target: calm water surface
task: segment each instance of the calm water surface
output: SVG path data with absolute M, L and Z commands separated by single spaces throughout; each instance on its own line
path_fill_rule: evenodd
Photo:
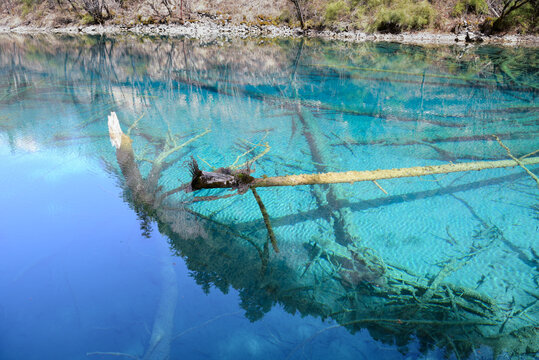
M 176 39 L 22 36 L 1 36 L 0 47 L 0 359 L 390 359 L 490 359 L 496 356 L 533 359 L 539 349 L 539 189 L 534 181 L 521 167 L 378 181 L 384 192 L 371 182 L 325 186 L 306 186 L 257 189 L 267 210 L 279 252 L 270 243 L 266 225 L 252 192 L 228 197 L 233 191 L 205 190 L 193 194 L 175 190 L 191 180 L 187 163 L 192 155 L 203 170 L 251 165 L 255 177 L 336 171 L 384 169 L 509 158 L 492 135 L 497 135 L 516 157 L 539 150 L 539 50 L 531 48 L 471 47 L 423 47 L 384 43 L 345 44 L 314 41 L 222 41 L 204 42 Z M 125 163 L 126 151 L 116 151 L 109 139 L 107 116 L 114 111 L 132 142 L 134 161 Z M 528 168 L 539 175 L 538 165 Z

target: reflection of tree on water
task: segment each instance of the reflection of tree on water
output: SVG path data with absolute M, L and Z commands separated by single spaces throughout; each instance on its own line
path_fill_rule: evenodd
M 229 285 L 240 290 L 241 304 L 250 320 L 257 320 L 278 301 L 287 311 L 333 318 L 352 331 L 366 327 L 376 339 L 404 346 L 408 343 L 411 334 L 415 334 L 426 348 L 433 344 L 466 355 L 478 344 L 493 345 L 496 351 L 535 352 L 536 326 L 524 326 L 514 332 L 503 333 L 508 318 L 502 321 L 504 312 L 498 308 L 494 300 L 472 289 L 445 282 L 445 278 L 490 246 L 497 236 L 481 247 L 472 246 L 466 255 L 452 259 L 441 265 L 442 269 L 437 275 L 429 279 L 401 267 L 388 265 L 370 249 L 357 247 L 352 241 L 345 246 L 336 243 L 328 246 L 320 246 L 315 240 L 304 244 L 310 260 L 301 271 L 295 270 L 292 262 L 287 260 L 288 254 L 272 255 L 268 252 L 268 244 L 236 233 L 228 227 L 167 200 L 163 204 L 156 203 L 151 189 L 141 184 L 142 179 L 134 158 L 129 138 L 122 134 L 122 146 L 118 146 L 117 157 L 127 184 L 126 190 L 133 194 L 135 205 L 147 208 L 158 222 L 160 231 L 168 236 L 179 255 L 186 257 L 188 266 L 194 273 L 195 280 L 207 290 L 211 283 L 226 293 Z M 487 336 L 492 333 L 484 328 L 499 329 L 499 336 Z M 183 229 L 197 229 L 186 236 Z
M 317 204 L 313 209 L 270 216 L 274 227 L 300 227 L 305 221 L 322 219 L 330 225 L 328 231 L 318 236 L 294 238 L 294 242 L 281 241 L 279 254 L 269 251 L 261 215 L 257 213 L 258 220 L 228 222 L 184 201 L 191 201 L 177 193 L 162 197 L 177 185 L 179 173 L 188 173 L 182 165 L 189 153 L 201 154 L 206 123 L 196 126 L 175 122 L 167 115 L 175 105 L 205 116 L 203 94 L 211 94 L 230 105 L 241 99 L 259 103 L 276 113 L 291 117 L 295 130 L 289 143 L 302 146 L 313 164 L 297 163 L 301 170 L 291 168 L 295 160 L 275 147 L 258 164 L 267 169 L 282 167 L 293 173 L 320 172 L 335 168 L 346 171 L 348 165 L 332 159 L 331 152 L 343 149 L 356 156 L 366 146 L 393 147 L 398 152 L 418 142 L 413 130 L 427 127 L 419 146 L 425 146 L 418 158 L 459 161 L 466 158 L 495 159 L 507 158 L 504 152 L 452 147 L 455 142 L 481 144 L 496 131 L 506 114 L 515 115 L 509 120 L 522 127 L 520 148 L 527 149 L 537 131 L 533 124 L 523 126 L 520 120 L 533 112 L 536 91 L 522 84 L 510 88 L 503 79 L 464 78 L 457 73 L 446 78 L 408 69 L 412 65 L 402 53 L 409 50 L 368 44 L 359 47 L 352 65 L 371 69 L 359 75 L 351 68 L 339 68 L 339 63 L 315 46 L 285 42 L 262 47 L 259 55 L 231 54 L 216 45 L 193 46 L 190 41 L 144 42 L 131 51 L 122 42 L 104 38 L 90 38 L 93 43 L 64 50 L 65 60 L 54 78 L 67 85 L 63 99 L 75 105 L 84 123 L 79 127 L 86 136 L 108 137 L 103 131 L 104 116 L 117 107 L 131 109 L 120 113 L 122 126 L 132 140 L 132 152 L 119 152 L 116 160 L 106 159 L 125 189 L 125 197 L 142 219 L 155 219 L 162 233 L 167 234 L 177 254 L 183 256 L 196 281 L 207 291 L 212 284 L 225 292 L 231 286 L 239 290 L 242 306 L 251 320 L 259 319 L 278 302 L 288 311 L 334 319 L 352 332 L 366 327 L 376 339 L 405 346 L 415 333 L 426 349 L 439 345 L 464 356 L 482 343 L 519 355 L 536 351 L 537 328 L 525 317 L 534 313 L 537 301 L 521 302 L 514 310 L 473 288 L 455 284 L 447 278 L 500 243 L 510 243 L 499 228 L 482 218 L 474 236 L 483 241 L 470 243 L 459 255 L 441 260 L 437 274 L 418 273 L 391 261 L 361 242 L 354 230 L 354 212 L 515 181 L 524 177 L 517 174 L 463 184 L 452 183 L 445 187 L 365 200 L 349 199 L 340 185 L 308 188 Z M 508 92 L 524 99 L 520 108 L 506 109 L 498 107 L 494 95 L 489 113 L 470 113 L 451 102 L 449 112 L 431 102 L 440 94 L 432 86 L 445 81 L 452 87 L 469 90 L 470 102 L 479 93 L 490 91 Z M 317 118 L 335 121 L 344 116 L 377 119 L 411 131 L 413 135 L 387 139 L 377 133 L 375 121 L 362 139 L 348 139 L 346 133 L 328 134 L 317 128 Z M 388 52 L 402 57 L 401 71 L 408 70 L 398 80 L 421 93 L 424 110 L 437 111 L 427 116 L 399 104 L 412 104 L 416 95 L 403 93 L 399 87 L 381 85 L 390 80 L 386 71 L 375 71 L 374 63 L 384 68 L 385 57 L 376 57 L 377 53 Z M 354 86 L 323 101 L 313 100 L 313 93 L 333 89 L 334 83 L 355 78 Z M 475 75 L 489 67 L 488 61 L 481 58 L 467 69 Z M 472 119 L 474 128 L 464 136 L 459 116 Z M 521 249 L 518 257 L 532 269 L 538 262 Z M 433 58 L 429 64 L 447 63 L 426 49 L 418 52 L 425 58 Z M 428 129 L 445 128 L 434 140 Z M 349 105 L 352 97 L 366 100 L 361 104 Z M 54 69 L 35 69 L 38 74 L 54 73 Z M 456 242 L 449 228 L 446 241 Z M 384 92 L 395 96 L 394 100 L 383 98 Z M 12 101 L 22 101 L 25 93 L 21 93 Z M 509 131 L 502 140 L 515 139 Z M 59 144 L 70 136 L 56 137 Z M 158 101 L 156 96 L 165 97 L 169 102 Z M 340 96 L 349 96 L 340 103 L 336 101 Z M 168 330 L 168 345 L 174 335 Z M 216 151 L 203 157 L 211 160 Z M 28 59 L 26 66 L 37 65 Z M 203 138 L 187 143 L 201 134 Z M 268 194 L 260 190 L 262 200 Z

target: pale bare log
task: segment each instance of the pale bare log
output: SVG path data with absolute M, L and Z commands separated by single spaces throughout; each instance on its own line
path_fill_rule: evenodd
M 364 171 L 331 172 L 319 174 L 307 174 L 295 175 L 272 177 L 268 177 L 255 180 L 250 187 L 294 186 L 303 185 L 344 183 L 349 183 L 409 177 L 415 177 L 438 174 L 443 174 L 456 172 L 475 171 L 518 166 L 519 164 L 513 160 L 501 160 L 497 161 L 482 161 L 465 163 L 403 168 L 382 170 Z M 539 157 L 531 157 L 520 161 L 524 165 L 530 165 L 539 164 Z
M 116 149 L 116 157 L 121 170 L 126 180 L 126 185 L 133 193 L 136 200 L 146 204 L 152 204 L 154 200 L 152 193 L 147 191 L 145 183 L 141 175 L 138 167 L 136 163 L 131 138 L 122 131 L 116 113 L 112 112 L 108 117 L 108 121 L 109 135 L 111 143 Z

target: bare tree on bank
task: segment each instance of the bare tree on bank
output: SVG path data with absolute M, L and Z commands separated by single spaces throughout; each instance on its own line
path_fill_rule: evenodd
M 111 15 L 108 4 L 107 5 L 107 0 L 81 0 L 81 5 L 84 10 L 95 19 L 95 21 L 99 23 L 103 23 L 106 19 L 111 17 Z M 103 15 L 104 10 L 106 12 L 106 16 Z
M 304 29 L 305 29 L 304 19 L 303 15 L 299 2 L 299 0 L 290 0 L 294 5 L 296 10 L 298 19 L 300 22 L 301 28 Z
M 10 15 L 14 7 L 13 0 L 5 0 L 2 2 L 0 2 L 0 10 L 4 10 L 3 9 L 7 10 L 7 11 Z
M 172 19 L 174 18 L 184 20 L 185 16 L 189 17 L 189 5 L 188 0 L 153 0 L 149 2 L 149 5 L 157 16 L 163 19 L 167 18 Z M 163 15 L 163 10 L 167 12 Z

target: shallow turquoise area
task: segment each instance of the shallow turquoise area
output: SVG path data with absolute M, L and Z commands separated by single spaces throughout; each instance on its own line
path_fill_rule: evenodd
M 520 167 L 378 181 L 349 184 L 264 188 L 257 190 L 266 208 L 279 250 L 275 252 L 269 241 L 266 225 L 252 192 L 209 200 L 234 193 L 228 190 L 202 190 L 196 193 L 171 192 L 191 180 L 188 164 L 192 156 L 204 171 L 249 163 L 255 177 L 356 170 L 370 170 L 509 159 L 506 150 L 492 137 L 496 134 L 517 158 L 539 150 L 539 51 L 535 48 L 413 46 L 388 43 L 351 44 L 310 40 L 217 40 L 209 42 L 170 38 L 13 36 L 0 36 L 0 254 L 0 359 L 7 359 L 349 359 L 453 359 L 534 358 L 539 341 L 539 192 L 537 183 Z M 111 111 L 117 113 L 123 132 L 130 136 L 135 163 L 151 203 L 137 197 L 133 166 L 122 166 L 122 155 L 110 143 L 107 119 Z M 538 164 L 528 168 L 539 176 Z

